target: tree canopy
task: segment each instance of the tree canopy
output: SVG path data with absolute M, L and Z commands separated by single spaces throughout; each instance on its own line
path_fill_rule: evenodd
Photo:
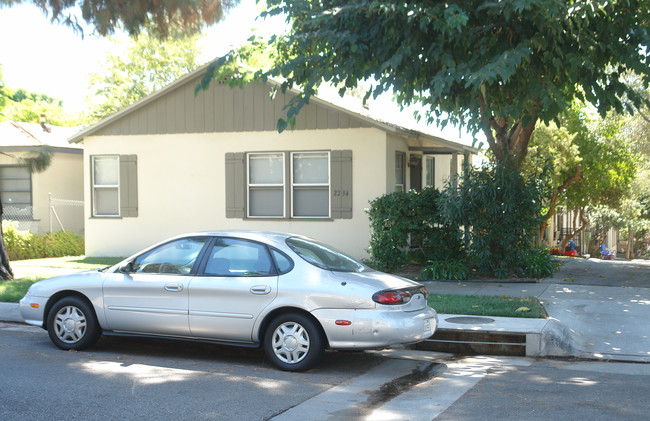
M 121 27 L 131 35 L 137 34 L 147 23 L 152 22 L 160 35 L 166 36 L 170 25 L 175 24 L 179 25 L 185 30 L 194 32 L 204 25 L 211 25 L 221 20 L 223 14 L 238 4 L 240 0 L 78 0 L 0 0 L 0 6 L 10 6 L 22 3 L 32 3 L 45 12 L 52 21 L 66 25 L 83 34 L 83 29 L 80 19 L 90 26 L 102 36 L 113 34 L 116 28 Z
M 374 81 L 367 97 L 392 90 L 400 105 L 422 104 L 426 120 L 466 125 L 474 134 L 483 131 L 498 162 L 518 168 L 526 156 L 531 135 L 538 120 L 550 122 L 576 98 L 590 102 L 603 114 L 612 109 L 623 111 L 640 105 L 644 99 L 620 77 L 630 70 L 637 73 L 644 88 L 650 84 L 649 45 L 650 0 L 473 0 L 458 2 L 355 0 L 334 0 L 314 2 L 307 0 L 268 0 L 267 16 L 286 14 L 291 27 L 288 34 L 270 40 L 277 50 L 275 63 L 269 71 L 258 73 L 262 78 L 275 77 L 284 79 L 283 89 L 295 86 L 304 92 L 289 104 L 285 121 L 278 124 L 281 131 L 324 82 L 345 88 L 355 88 L 362 79 Z
M 148 25 L 140 34 L 128 40 L 128 48 L 124 55 L 109 53 L 106 59 L 106 65 L 102 74 L 90 74 L 90 89 L 93 96 L 88 98 L 89 105 L 86 117 L 87 123 L 93 123 L 107 116 L 112 114 L 176 80 L 195 69 L 198 65 L 198 57 L 200 53 L 198 45 L 199 34 L 184 34 L 178 28 L 168 38 L 160 39 L 155 32 L 154 28 Z M 113 40 L 116 45 L 120 42 Z
M 580 225 L 576 224 L 576 230 L 564 239 L 561 248 L 580 231 L 584 230 L 589 223 L 595 224 L 594 209 L 611 209 L 610 213 L 621 212 L 628 202 L 631 187 L 637 173 L 638 156 L 633 144 L 623 132 L 625 118 L 611 112 L 604 118 L 593 115 L 588 107 L 577 102 L 561 116 L 559 127 L 552 123 L 548 125 L 538 125 L 530 145 L 530 152 L 522 168 L 525 174 L 542 178 L 548 189 L 544 204 L 547 209 L 543 216 L 544 220 L 540 228 L 540 240 L 548 220 L 553 216 L 557 205 L 575 211 L 576 216 L 581 216 Z
M 64 110 L 62 101 L 43 94 L 27 91 L 21 88 L 16 89 L 12 89 L 4 85 L 2 81 L 2 75 L 0 71 L 0 121 L 11 121 L 37 123 L 41 123 L 41 115 L 45 114 L 47 123 L 62 126 L 72 126 L 78 124 L 77 119 Z

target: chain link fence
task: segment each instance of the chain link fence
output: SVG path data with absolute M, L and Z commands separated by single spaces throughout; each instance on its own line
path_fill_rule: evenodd
M 48 214 L 47 227 L 41 225 L 41 230 L 50 232 L 67 230 L 80 231 L 80 226 L 83 226 L 83 210 L 84 202 L 80 200 L 75 200 L 54 198 L 50 192 L 48 202 Z M 35 233 L 39 232 L 39 225 L 41 221 L 34 218 L 34 211 L 32 205 L 21 205 L 17 206 L 10 204 L 3 204 L 3 212 L 2 219 L 8 221 L 12 221 L 16 223 L 16 228 L 21 231 L 31 231 Z
M 52 197 L 50 192 L 49 199 L 49 232 L 53 232 L 53 228 L 58 228 L 57 230 L 63 231 L 71 228 L 64 226 L 58 214 L 62 211 L 57 212 L 57 209 L 77 210 L 81 210 L 81 218 L 83 218 L 83 210 L 84 202 L 79 200 L 61 199 Z

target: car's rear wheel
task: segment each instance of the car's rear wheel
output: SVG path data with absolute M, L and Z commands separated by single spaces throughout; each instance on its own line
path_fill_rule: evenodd
M 64 350 L 81 350 L 90 347 L 96 343 L 101 333 L 99 326 L 94 313 L 89 304 L 80 298 L 73 296 L 65 297 L 56 302 L 49 313 L 47 323 L 47 328 L 50 339 L 56 346 Z
M 319 329 L 311 319 L 301 314 L 290 313 L 276 317 L 271 323 L 265 334 L 264 346 L 267 357 L 279 368 L 286 371 L 305 371 L 311 369 L 321 358 L 324 351 L 323 340 Z

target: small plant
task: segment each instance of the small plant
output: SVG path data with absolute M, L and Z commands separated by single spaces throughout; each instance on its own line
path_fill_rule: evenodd
M 523 257 L 523 264 L 521 276 L 524 277 L 530 277 L 536 279 L 552 276 L 555 270 L 557 270 L 557 263 L 552 259 L 548 248 L 541 247 L 539 248 L 532 248 L 526 251 Z
M 11 221 L 3 221 L 2 226 L 4 235 L 4 239 L 10 260 L 18 260 L 77 255 L 83 255 L 85 246 L 83 237 L 72 232 L 66 231 L 42 234 L 34 234 L 30 231 L 22 231 L 18 230 L 15 222 Z
M 446 260 L 435 261 L 431 261 L 422 271 L 423 278 L 429 280 L 467 280 L 470 272 L 468 267 L 463 261 L 451 259 L 444 259 Z

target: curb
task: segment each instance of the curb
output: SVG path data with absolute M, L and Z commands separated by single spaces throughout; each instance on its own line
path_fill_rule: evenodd
M 0 302 L 0 321 L 9 322 L 15 322 L 24 323 L 24 320 L 20 314 L 19 307 L 21 306 L 17 303 L 12 303 Z
M 439 326 L 434 336 L 416 345 L 416 349 L 423 349 L 433 351 L 471 354 L 520 356 L 535 357 L 569 357 L 577 355 L 573 343 L 571 332 L 556 319 L 530 319 L 499 317 L 468 316 L 445 314 L 439 314 Z

